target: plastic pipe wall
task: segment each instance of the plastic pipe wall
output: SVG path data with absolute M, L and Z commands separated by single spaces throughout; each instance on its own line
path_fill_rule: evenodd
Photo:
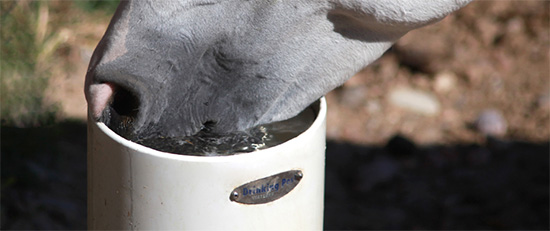
M 318 114 L 316 119 L 309 129 L 298 136 L 282 144 L 259 151 L 229 156 L 193 156 L 165 153 L 129 141 L 119 136 L 102 123 L 88 122 L 88 229 L 133 229 L 211 230 L 322 230 L 323 220 L 326 115 L 326 103 L 324 98 L 311 106 Z M 231 196 L 236 188 L 250 182 L 291 170 L 301 170 L 301 178 L 292 190 L 280 198 L 270 202 L 258 204 L 244 204 L 231 200 Z

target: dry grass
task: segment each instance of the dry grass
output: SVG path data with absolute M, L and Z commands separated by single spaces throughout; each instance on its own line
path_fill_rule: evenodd
M 1 23 L 1 45 L 0 68 L 1 72 L 0 89 L 0 107 L 3 126 L 27 127 L 45 125 L 69 117 L 84 119 L 86 114 L 86 108 L 82 90 L 87 63 L 93 49 L 103 34 L 111 14 L 114 10 L 118 1 L 21 1 L 0 1 Z

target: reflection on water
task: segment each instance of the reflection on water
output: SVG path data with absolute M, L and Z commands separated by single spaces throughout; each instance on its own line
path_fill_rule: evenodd
M 258 126 L 245 131 L 232 133 L 223 135 L 213 134 L 208 131 L 208 129 L 204 129 L 195 135 L 183 137 L 157 137 L 146 139 L 137 140 L 135 142 L 154 149 L 161 151 L 180 154 L 202 156 L 214 156 L 218 155 L 222 156 L 255 151 L 278 145 L 295 137 L 309 128 L 315 119 L 315 112 L 312 107 L 308 107 L 298 115 L 288 120 Z

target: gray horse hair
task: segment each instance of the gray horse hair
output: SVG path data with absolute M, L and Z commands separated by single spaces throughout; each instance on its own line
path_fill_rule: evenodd
M 435 22 L 468 3 L 468 0 L 265 0 L 258 1 L 240 0 L 172 0 L 166 1 L 137 0 L 121 2 L 105 34 L 93 54 L 86 77 L 85 91 L 91 117 L 97 120 L 112 121 L 116 116 L 128 119 L 119 122 L 134 134 L 143 137 L 156 135 L 167 136 L 195 135 L 206 124 L 211 125 L 213 132 L 222 134 L 246 129 L 258 125 L 291 118 L 313 102 L 343 83 L 355 73 L 382 55 L 397 40 L 409 31 Z

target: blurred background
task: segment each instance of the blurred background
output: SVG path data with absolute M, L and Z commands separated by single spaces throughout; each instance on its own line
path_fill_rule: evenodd
M 328 104 L 325 215 L 325 229 L 549 229 L 550 81 L 550 1 L 524 0 L 520 1 L 476 1 L 438 23 L 407 34 L 377 61 L 327 95 Z M 0 1 L 1 32 L 0 36 L 1 200 L 1 229 L 86 229 L 86 105 L 83 90 L 86 69 L 93 50 L 102 36 L 119 1 L 20 1 Z

